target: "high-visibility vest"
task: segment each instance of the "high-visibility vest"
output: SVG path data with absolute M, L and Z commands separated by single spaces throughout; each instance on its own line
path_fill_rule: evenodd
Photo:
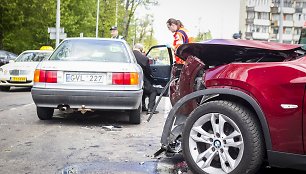
M 174 51 L 176 51 L 176 50 L 181 44 L 194 42 L 194 41 L 193 37 L 188 36 L 189 32 L 184 28 L 179 28 L 181 29 L 177 30 L 173 36 L 174 36 L 173 47 L 174 47 Z M 175 56 L 176 63 L 179 64 L 184 64 L 184 61 L 179 58 L 180 57 Z

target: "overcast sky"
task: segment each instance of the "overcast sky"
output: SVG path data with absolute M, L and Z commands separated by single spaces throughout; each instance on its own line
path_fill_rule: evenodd
M 171 32 L 168 29 L 166 25 L 166 21 L 170 18 L 178 19 L 182 21 L 185 27 L 185 28 L 189 30 L 191 34 L 196 35 L 200 31 L 202 32 L 210 30 L 212 33 L 213 38 L 232 38 L 233 33 L 239 32 L 239 4 L 240 0 L 159 0 L 160 5 L 152 8 L 148 11 L 140 10 L 137 12 L 139 16 L 144 15 L 144 13 L 148 13 L 153 14 L 155 19 L 154 24 L 155 37 L 159 42 L 161 44 L 172 44 L 173 37 Z

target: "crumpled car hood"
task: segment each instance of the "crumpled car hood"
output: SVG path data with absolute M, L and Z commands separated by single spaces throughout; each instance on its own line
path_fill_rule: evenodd
M 299 50 L 304 53 L 303 49 L 300 47 L 303 45 L 291 44 L 287 44 L 279 43 L 248 40 L 221 39 L 212 40 L 195 43 L 182 44 L 177 50 L 175 54 L 182 59 L 186 60 L 188 56 L 195 56 L 202 60 L 207 66 L 214 65 L 212 66 L 226 64 L 234 62 L 263 62 L 261 61 L 275 62 L 282 61 L 290 56 L 292 56 Z

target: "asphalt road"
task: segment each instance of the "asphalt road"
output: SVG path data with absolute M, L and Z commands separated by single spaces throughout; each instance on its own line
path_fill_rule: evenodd
M 39 120 L 36 115 L 36 109 L 28 89 L 22 89 L 14 88 L 9 92 L 0 92 L 0 152 L 0 173 L 97 173 L 106 173 L 113 174 L 125 173 L 129 174 L 138 173 L 160 173 L 157 168 L 160 161 L 152 156 L 160 147 L 159 142 L 163 124 L 165 119 L 163 115 L 167 111 L 163 108 L 159 108 L 160 114 L 155 115 L 150 122 L 146 122 L 148 115 L 143 113 L 142 118 L 143 122 L 139 125 L 132 125 L 128 123 L 128 115 L 123 112 L 98 112 L 82 114 L 64 114 L 58 111 L 55 112 L 55 117 L 53 120 L 43 121 Z
M 146 122 L 148 115 L 143 113 L 142 118 L 143 122 L 139 125 L 132 125 L 128 123 L 128 117 L 126 113 L 122 112 L 101 112 L 87 113 L 83 115 L 79 113 L 73 114 L 64 114 L 58 111 L 55 112 L 55 119 L 47 121 L 42 121 L 37 118 L 35 105 L 31 99 L 30 89 L 26 88 L 14 88 L 9 92 L 0 92 L 0 173 L 30 174 L 53 173 L 63 174 L 82 173 L 135 174 L 144 173 L 148 174 L 181 173 L 192 173 L 182 165 L 183 161 L 182 156 L 177 156 L 173 158 L 168 158 L 162 155 L 158 160 L 152 156 L 160 147 L 160 138 L 166 115 L 170 111 L 169 98 L 163 98 L 158 108 L 160 113 L 153 116 L 150 122 Z M 272 168 L 265 168 L 257 174 L 276 173 L 303 173 L 295 170 Z

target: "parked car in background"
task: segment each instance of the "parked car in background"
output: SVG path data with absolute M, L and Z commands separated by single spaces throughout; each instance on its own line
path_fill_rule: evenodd
M 50 58 L 39 63 L 35 71 L 34 81 L 34 85 L 31 92 L 34 101 L 37 107 L 37 114 L 40 120 L 45 120 L 52 119 L 55 108 L 68 113 L 79 111 L 83 113 L 90 111 L 100 110 L 127 111 L 129 114 L 129 122 L 135 124 L 140 124 L 141 120 L 141 102 L 143 91 L 143 73 L 141 68 L 137 63 L 133 53 L 126 41 L 118 39 L 92 38 L 70 38 L 64 40 L 54 51 Z
M 182 153 L 189 167 L 193 173 L 199 174 L 232 173 L 230 174 L 256 173 L 265 161 L 267 165 L 274 167 L 291 168 L 306 170 L 306 153 L 305 149 L 306 141 L 305 101 L 306 71 L 306 52 L 302 45 L 285 44 L 250 40 L 226 40 L 219 39 L 196 43 L 183 44 L 176 50 L 176 55 L 185 60 L 185 64 L 181 65 L 175 64 L 172 69 L 172 80 L 170 84 L 170 99 L 173 106 L 168 115 L 164 127 L 161 139 L 162 148 L 157 154 L 163 150 L 169 155 L 173 155 L 177 153 Z
M 11 87 L 15 86 L 16 87 L 31 87 L 33 86 L 33 82 L 34 72 L 36 67 L 38 63 L 44 59 L 48 58 L 52 53 L 52 51 L 48 50 L 28 50 L 23 52 L 13 61 L 0 67 L 0 90 L 5 91 L 9 91 Z
M 16 54 L 3 50 L 0 50 L 0 66 L 4 65 L 5 64 L 9 63 L 10 60 L 14 60 L 17 56 Z

